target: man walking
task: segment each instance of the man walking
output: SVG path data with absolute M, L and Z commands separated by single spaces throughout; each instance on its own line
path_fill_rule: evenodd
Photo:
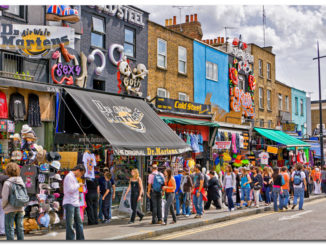
M 200 168 L 201 168 L 200 164 L 196 164 L 195 168 L 195 172 L 193 176 L 194 189 L 193 192 L 193 203 L 195 207 L 196 211 L 196 215 L 195 218 L 201 218 L 203 213 L 203 201 L 204 187 L 203 189 L 204 183 L 204 175 L 201 173 Z
M 294 209 L 296 207 L 297 203 L 297 199 L 300 198 L 299 205 L 299 210 L 303 210 L 304 197 L 304 193 L 307 189 L 307 185 L 305 173 L 302 170 L 302 166 L 301 164 L 297 164 L 296 169 L 292 174 L 291 179 L 293 182 L 294 192 L 294 196 L 292 209 Z
M 182 192 L 181 187 L 180 189 L 181 184 L 181 180 L 183 175 L 183 169 L 179 169 L 178 171 L 178 175 L 175 175 L 174 177 L 176 184 L 175 196 L 176 204 L 176 216 L 179 216 L 180 214 L 180 210 L 181 204 L 180 200 L 183 193 Z
M 156 224 L 156 223 L 160 224 L 164 223 L 162 221 L 162 187 L 164 184 L 164 177 L 162 173 L 158 172 L 158 168 L 156 164 L 152 164 L 152 173 L 149 175 L 148 180 L 148 185 L 147 194 L 148 198 L 150 198 L 152 202 L 152 220 L 151 224 Z
M 76 229 L 76 240 L 84 240 L 83 225 L 80 213 L 79 190 L 79 188 L 85 185 L 81 183 L 78 183 L 77 178 L 81 178 L 85 173 L 85 169 L 84 165 L 78 164 L 73 170 L 69 172 L 64 179 L 64 189 L 63 187 L 64 192 L 63 205 L 65 211 L 66 217 L 66 240 L 75 240 L 74 224 Z

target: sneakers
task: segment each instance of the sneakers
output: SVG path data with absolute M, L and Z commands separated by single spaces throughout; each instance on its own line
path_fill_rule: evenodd
M 293 205 L 292 208 L 292 210 L 297 206 L 295 205 Z
M 234 211 L 235 209 L 236 208 L 231 208 L 230 212 L 231 211 Z
M 143 215 L 139 218 L 139 222 L 143 220 L 142 219 L 144 218 L 144 215 Z
M 202 216 L 197 214 L 194 218 L 201 218 Z
M 188 214 L 186 214 L 185 217 L 187 217 L 187 218 L 191 216 Z
M 104 224 L 109 224 L 111 220 L 109 219 L 107 220 L 105 220 Z
M 164 224 L 164 222 L 162 221 L 158 221 L 157 224 Z
M 133 224 L 134 222 L 133 221 L 129 221 L 128 224 Z

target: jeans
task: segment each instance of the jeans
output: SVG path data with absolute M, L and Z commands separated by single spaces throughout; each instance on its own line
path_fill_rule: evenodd
M 180 208 L 181 204 L 180 201 L 180 196 L 183 195 L 180 191 L 177 193 L 175 193 L 176 207 L 176 215 L 180 215 Z
M 0 234 L 5 234 L 5 214 L 2 207 L 2 200 L 0 197 Z
M 300 188 L 294 188 L 294 194 L 293 205 L 297 205 L 297 199 L 300 198 L 299 203 L 299 209 L 300 211 L 303 207 L 304 199 L 304 188 L 302 187 Z
M 162 193 L 160 192 L 153 191 L 151 195 L 152 207 L 152 223 L 154 224 L 158 222 L 156 221 L 162 221 Z
M 103 214 L 102 205 L 102 201 L 103 195 L 100 194 L 99 201 L 98 206 L 99 204 L 99 211 L 98 218 L 101 220 L 103 220 Z
M 66 240 L 75 240 L 75 232 L 73 227 L 74 227 L 75 224 L 76 232 L 76 239 L 79 240 L 85 240 L 83 230 L 83 224 L 80 213 L 80 207 L 76 207 L 70 204 L 66 204 L 62 207 L 64 207 L 66 214 Z
M 86 194 L 86 203 L 87 205 L 86 210 L 88 218 L 88 223 L 89 225 L 93 224 L 97 224 L 98 222 L 97 207 L 98 209 L 98 196 L 96 192 L 94 193 L 90 192 Z
M 191 193 L 187 192 L 189 193 L 184 193 L 182 194 L 183 196 L 182 211 L 183 215 L 191 215 L 190 207 L 191 197 Z
M 281 210 L 288 205 L 289 195 L 289 190 L 283 190 L 283 194 L 281 195 L 280 196 L 280 207 L 279 207 Z
M 196 190 L 195 196 L 194 194 L 193 197 L 193 203 L 196 210 L 197 215 L 202 215 L 203 213 L 203 197 L 201 193 L 200 194 L 198 198 L 197 195 L 197 194 L 199 190 Z
M 250 188 L 241 188 L 241 201 L 250 201 Z
M 273 187 L 273 192 L 272 190 L 273 197 L 274 211 L 278 211 L 278 205 L 277 203 L 279 195 L 280 197 L 280 193 L 281 189 L 278 187 Z M 280 199 L 280 206 L 281 204 L 281 197 Z
M 104 217 L 106 220 L 110 220 L 112 218 L 111 215 L 112 199 L 111 191 L 105 198 L 105 199 L 102 203 L 102 210 Z
M 265 203 L 267 204 L 271 203 L 270 192 L 270 187 L 269 186 L 265 186 Z
M 5 214 L 5 231 L 7 240 L 14 240 L 14 232 L 15 234 L 14 223 L 16 226 L 17 240 L 24 240 L 24 234 L 23 223 L 24 213 L 22 212 L 13 212 Z
M 136 215 L 137 215 L 141 218 L 145 215 L 137 208 L 139 193 L 132 193 L 130 197 L 130 201 L 132 212 L 132 214 L 130 220 L 132 222 L 136 221 L 135 220 Z
M 326 183 L 323 183 L 322 181 L 321 185 L 322 193 L 326 193 Z
M 234 205 L 232 197 L 233 192 L 233 188 L 232 187 L 230 188 L 225 189 L 226 194 L 227 196 L 228 202 L 228 206 L 229 210 L 230 210 L 235 207 L 234 206 Z
M 167 221 L 169 210 L 170 210 L 172 217 L 174 222 L 176 222 L 176 216 L 174 212 L 174 208 L 173 204 L 175 195 L 174 191 L 173 193 L 169 193 L 167 191 L 165 195 L 166 197 L 166 202 L 164 210 L 164 222 L 167 223 Z

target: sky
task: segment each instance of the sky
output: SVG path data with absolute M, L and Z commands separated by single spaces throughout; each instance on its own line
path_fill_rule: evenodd
M 264 5 L 266 19 L 265 30 L 265 46 L 273 46 L 273 52 L 276 56 L 276 79 L 281 82 L 289 85 L 298 89 L 306 90 L 308 97 L 310 93 L 312 100 L 319 100 L 318 87 L 318 64 L 317 60 L 313 61 L 313 57 L 317 57 L 317 40 L 319 41 L 320 51 L 320 55 L 326 55 L 326 6 L 314 5 L 302 5 L 298 6 L 290 5 Z M 185 23 L 185 15 L 198 13 L 198 20 L 201 24 L 203 32 L 203 39 L 215 38 L 225 36 L 225 31 L 224 27 L 235 27 L 235 29 L 227 29 L 227 35 L 232 39 L 242 34 L 242 40 L 248 43 L 254 43 L 260 46 L 264 46 L 263 37 L 263 5 L 190 5 L 182 5 L 181 12 L 181 22 Z M 164 26 L 165 19 L 177 17 L 177 24 L 180 23 L 180 12 L 179 8 L 172 5 L 135 5 L 151 14 L 149 19 Z M 326 57 L 321 62 L 322 99 L 326 99 Z

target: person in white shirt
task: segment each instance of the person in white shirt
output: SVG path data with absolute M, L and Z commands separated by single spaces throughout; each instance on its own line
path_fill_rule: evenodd
M 78 183 L 77 178 L 81 178 L 85 173 L 85 167 L 79 163 L 73 170 L 69 172 L 64 179 L 64 185 L 63 192 L 64 190 L 63 206 L 65 210 L 66 218 L 66 240 L 75 240 L 75 232 L 73 228 L 75 222 L 76 232 L 76 240 L 84 240 L 83 225 L 80 213 L 79 190 L 79 188 L 85 185 L 81 183 Z

